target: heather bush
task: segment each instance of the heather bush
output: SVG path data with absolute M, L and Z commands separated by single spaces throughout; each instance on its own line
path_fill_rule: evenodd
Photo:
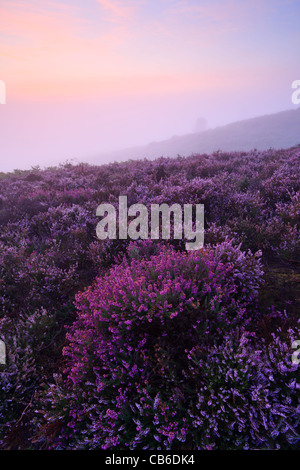
M 8 317 L 0 319 L 0 338 L 5 342 L 7 353 L 6 365 L 0 365 L 0 447 L 18 449 L 24 446 L 30 446 L 30 420 L 27 415 L 32 416 L 32 409 L 35 405 L 35 394 L 40 385 L 41 380 L 46 377 L 44 368 L 47 364 L 49 370 L 53 370 L 53 363 L 59 359 L 56 354 L 56 348 L 54 330 L 57 335 L 57 327 L 54 316 L 42 308 L 29 315 L 20 314 L 17 322 L 13 321 Z
M 244 325 L 257 297 L 257 291 L 262 275 L 259 256 L 241 252 L 240 248 L 227 241 L 213 249 L 201 250 L 194 252 L 179 252 L 164 246 L 160 252 L 149 257 L 139 253 L 139 260 L 133 258 L 130 263 L 125 259 L 109 271 L 105 277 L 99 277 L 92 286 L 76 296 L 78 317 L 67 336 L 68 344 L 63 350 L 69 364 L 68 376 L 65 386 L 71 398 L 62 418 L 65 422 L 59 437 L 54 439 L 54 445 L 70 448 L 108 448 L 118 446 L 134 448 L 142 437 L 135 429 L 143 431 L 143 437 L 151 443 L 157 434 L 166 435 L 179 432 L 173 422 L 174 417 L 182 414 L 197 387 L 197 379 L 191 373 L 193 366 L 191 351 L 201 348 L 208 349 L 213 342 L 221 342 L 224 334 L 237 325 Z M 165 424 L 150 432 L 155 413 L 154 399 L 160 404 L 161 421 Z M 140 424 L 143 420 L 151 426 L 148 431 Z M 179 436 L 188 432 L 188 422 Z M 140 411 L 141 417 L 135 417 L 135 409 Z M 182 411 L 176 411 L 177 400 Z M 51 397 L 55 392 L 52 387 L 49 392 Z M 72 437 L 67 433 L 72 428 Z M 130 246 L 131 257 L 134 247 Z M 67 436 L 67 443 L 62 436 Z M 167 401 L 166 407 L 162 397 Z M 61 407 L 60 399 L 57 406 Z
M 187 411 L 188 430 L 192 430 L 194 439 L 193 448 L 204 449 L 281 449 L 294 448 L 300 440 L 299 365 L 291 363 L 291 345 L 295 338 L 299 337 L 299 328 L 283 337 L 278 333 L 272 335 L 272 340 L 269 344 L 252 334 L 238 330 L 225 336 L 222 344 L 213 346 L 205 355 L 196 347 L 188 353 L 194 362 L 191 373 L 200 380 L 194 394 L 195 400 Z
M 0 337 L 7 344 L 8 362 L 1 370 L 1 448 L 62 448 L 120 446 L 231 448 L 297 446 L 297 437 L 293 442 L 291 429 L 297 430 L 297 404 L 294 393 L 286 413 L 281 407 L 288 393 L 291 375 L 298 371 L 274 373 L 272 382 L 266 372 L 270 364 L 267 347 L 277 342 L 270 336 L 281 328 L 280 343 L 288 355 L 290 340 L 286 331 L 295 327 L 300 309 L 299 274 L 300 262 L 299 241 L 300 147 L 294 149 L 224 153 L 219 151 L 211 155 L 132 161 L 98 166 L 68 164 L 42 170 L 37 168 L 0 175 Z M 205 204 L 205 246 L 199 253 L 186 253 L 184 241 L 178 240 L 137 241 L 123 240 L 98 240 L 96 236 L 96 207 L 105 201 L 117 206 L 119 195 L 128 195 L 128 204 L 143 203 L 149 210 L 152 203 Z M 245 397 L 245 417 L 239 408 L 235 415 L 246 418 L 246 428 L 239 430 L 230 407 L 215 413 L 209 404 L 211 389 L 219 390 L 231 384 L 225 372 L 240 361 L 244 365 L 246 386 L 240 394 Z M 265 383 L 260 390 L 269 390 L 266 401 L 283 413 L 281 427 L 272 414 L 262 415 L 264 399 L 254 402 L 247 391 L 259 386 L 261 379 Z M 229 344 L 224 373 L 216 377 L 217 360 Z M 239 352 L 247 347 L 252 366 Z M 200 427 L 195 425 L 201 414 L 204 420 Z M 280 434 L 274 435 L 273 420 Z M 66 327 L 71 328 L 66 342 Z M 213 423 L 221 438 L 214 434 Z M 269 431 L 262 424 L 266 418 Z M 204 369 L 211 361 L 212 369 Z M 202 365 L 197 369 L 195 361 Z

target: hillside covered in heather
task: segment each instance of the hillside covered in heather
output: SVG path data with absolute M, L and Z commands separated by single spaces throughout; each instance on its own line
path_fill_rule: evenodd
M 294 341 L 300 339 L 299 317 L 300 299 L 300 146 L 292 149 L 204 154 L 184 157 L 129 161 L 99 166 L 65 164 L 58 167 L 0 174 L 0 339 L 6 344 L 7 364 L 0 364 L 0 449 L 279 449 L 296 449 L 300 444 L 299 365 L 292 358 Z M 106 202 L 118 206 L 118 197 L 126 195 L 129 204 L 205 204 L 205 236 L 203 249 L 187 252 L 182 240 L 99 240 L 96 235 L 96 206 Z

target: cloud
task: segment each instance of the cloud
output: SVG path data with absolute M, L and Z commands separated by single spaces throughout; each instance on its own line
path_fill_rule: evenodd
M 223 84 L 244 81 L 248 74 L 253 82 L 258 72 L 265 66 L 271 70 L 272 64 L 281 62 L 290 34 L 282 36 L 284 31 L 277 28 L 279 13 L 276 9 L 280 0 L 243 0 L 125 0 L 85 0 L 70 2 L 55 0 L 1 0 L 0 32 L 2 41 L 0 49 L 1 77 L 7 83 L 10 93 L 15 92 L 17 96 L 66 95 L 74 95 L 79 90 L 90 90 L 90 94 L 126 92 L 131 93 L 168 91 L 169 88 L 180 90 L 201 89 L 212 86 L 220 88 Z M 274 15 L 266 15 L 273 7 Z M 283 44 L 278 55 L 278 43 Z M 270 34 L 266 39 L 266 30 Z
M 135 14 L 137 7 L 137 3 L 135 2 L 129 2 L 124 0 L 120 1 L 114 0 L 96 0 L 97 3 L 102 7 L 108 11 L 115 17 L 118 19 L 124 20 L 129 21 L 127 20 L 132 20 L 135 15 Z
M 82 82 L 88 83 L 101 77 L 114 76 L 126 68 L 126 62 L 119 50 L 126 37 L 126 28 L 122 25 L 107 25 L 101 15 L 95 19 L 91 13 L 95 10 L 83 9 L 81 14 L 81 8 L 49 1 L 38 3 L 33 0 L 24 2 L 20 0 L 14 1 L 3 0 L 1 7 L 0 32 L 3 38 L 0 51 L 1 69 L 1 78 L 5 79 L 10 89 L 15 91 L 17 95 L 26 94 L 26 89 L 32 94 L 36 88 L 37 93 L 61 87 L 68 88 L 68 82 L 71 88 L 76 84 L 80 87 Z M 129 10 L 117 7 L 115 2 L 113 14 L 121 14 L 121 11 L 127 14 Z M 105 2 L 111 6 L 111 2 Z
M 5 57 L 7 57 L 12 59 L 23 60 L 27 60 L 23 57 L 17 56 L 18 55 L 8 54 L 0 51 L 0 56 Z
M 221 31 L 244 29 L 255 20 L 258 24 L 262 16 L 266 15 L 270 8 L 267 4 L 265 0 L 215 0 L 196 2 L 189 0 L 179 0 L 181 1 L 170 2 L 168 11 L 171 16 L 178 19 L 182 22 L 188 21 L 192 22 L 191 27 L 196 22 L 199 27 L 208 28 L 211 34 L 211 25 L 217 35 Z

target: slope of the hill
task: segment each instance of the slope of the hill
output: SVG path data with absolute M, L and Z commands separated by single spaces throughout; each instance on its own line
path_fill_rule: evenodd
M 119 161 L 128 159 L 145 158 L 155 158 L 158 156 L 175 157 L 178 155 L 185 156 L 202 153 L 211 153 L 219 150 L 226 151 L 249 151 L 254 148 L 260 150 L 287 148 L 300 144 L 300 108 L 253 118 L 231 123 L 227 125 L 207 130 L 202 132 L 173 137 L 159 142 L 154 142 L 147 145 L 125 149 L 121 151 L 112 152 L 101 155 L 101 160 L 110 161 L 114 160 Z M 95 157 L 94 162 L 100 161 L 100 157 Z

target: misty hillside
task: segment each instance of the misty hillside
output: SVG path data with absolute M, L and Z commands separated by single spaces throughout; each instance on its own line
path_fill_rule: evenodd
M 142 158 L 148 158 L 152 159 L 161 156 L 176 157 L 177 155 L 186 156 L 196 153 L 211 153 L 219 150 L 226 151 L 248 151 L 255 148 L 262 151 L 271 148 L 287 148 L 300 144 L 300 108 L 295 109 L 262 116 L 232 123 L 212 129 L 196 133 L 187 134 L 182 136 L 173 136 L 172 138 L 158 142 L 153 142 L 147 145 L 125 149 L 121 151 L 112 152 L 100 155 L 102 161 L 102 156 L 109 161 Z M 99 155 L 95 160 L 99 160 Z

